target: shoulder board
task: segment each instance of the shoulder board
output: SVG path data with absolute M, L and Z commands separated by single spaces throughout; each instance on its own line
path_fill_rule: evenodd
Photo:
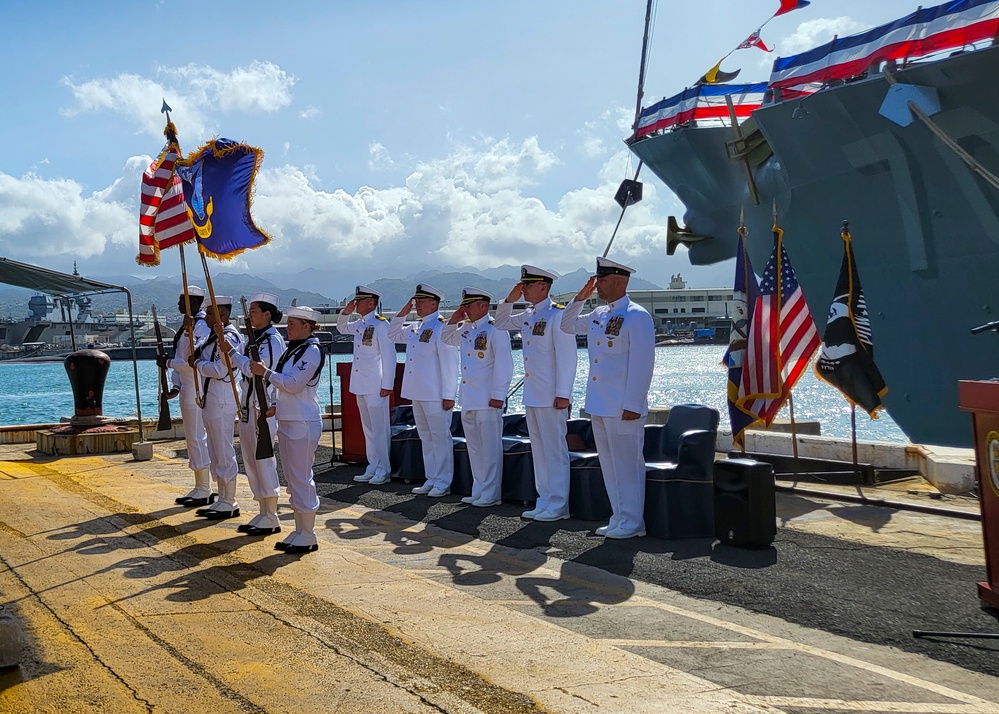
M 376 315 L 377 319 L 381 321 L 387 321 L 387 319 L 385 316 L 381 315 Z
M 552 303 L 552 307 L 556 309 L 565 309 L 566 306 L 562 304 L 556 303 Z

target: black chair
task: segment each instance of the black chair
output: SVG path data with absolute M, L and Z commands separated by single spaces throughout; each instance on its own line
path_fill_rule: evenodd
M 526 414 L 520 413 L 510 413 L 503 416 L 503 436 L 502 499 L 526 503 L 537 500 L 538 496 L 536 489 L 531 440 L 528 433 Z
M 569 511 L 571 516 L 585 520 L 608 520 L 612 512 L 601 471 L 591 424 L 589 418 L 568 419 L 566 439 L 569 451 L 570 473 Z
M 664 459 L 646 463 L 646 493 L 644 513 L 647 534 L 668 539 L 714 537 L 714 499 L 713 466 L 719 416 L 717 410 L 701 405 L 679 405 L 672 408 L 666 425 L 659 433 L 660 440 L 658 446 L 646 442 L 646 453 L 654 452 L 658 448 Z M 647 437 L 655 432 L 647 431 Z
M 405 483 L 420 482 L 425 481 L 426 477 L 423 459 L 422 444 L 416 428 L 412 405 L 401 405 L 392 408 L 390 415 L 390 456 L 391 478 L 401 480 Z

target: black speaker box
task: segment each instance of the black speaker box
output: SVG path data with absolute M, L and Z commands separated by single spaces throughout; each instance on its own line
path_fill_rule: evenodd
M 714 489 L 715 537 L 723 543 L 738 546 L 765 547 L 771 545 L 776 535 L 776 515 L 774 470 L 771 464 L 748 459 L 735 458 L 716 461 L 714 465 Z

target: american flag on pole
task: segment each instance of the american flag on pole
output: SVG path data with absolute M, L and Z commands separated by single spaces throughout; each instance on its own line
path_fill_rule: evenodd
M 771 424 L 821 342 L 782 241 L 783 230 L 774 227 L 774 250 L 764 271 L 751 321 L 738 407 L 762 420 L 767 426 Z
M 135 261 L 140 265 L 155 266 L 159 264 L 159 250 L 195 240 L 196 236 L 186 209 L 181 179 L 175 173 L 175 164 L 179 156 L 179 147 L 174 143 L 168 142 L 158 158 L 152 162 L 143 175 L 141 182 L 139 227 L 139 252 Z

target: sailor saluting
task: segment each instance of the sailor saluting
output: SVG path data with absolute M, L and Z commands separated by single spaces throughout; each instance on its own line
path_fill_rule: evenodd
M 363 474 L 356 476 L 354 480 L 378 485 L 388 483 L 391 470 L 389 459 L 390 438 L 389 397 L 392 393 L 395 379 L 396 352 L 394 344 L 388 334 L 388 321 L 375 311 L 381 296 L 380 292 L 359 284 L 356 288 L 354 299 L 348 302 L 338 316 L 336 327 L 341 334 L 353 335 L 353 363 L 350 376 L 349 390 L 356 398 L 360 415 L 368 464 Z M 362 316 L 358 320 L 349 320 L 355 310 Z
M 459 361 L 457 348 L 440 341 L 444 322 L 438 310 L 444 296 L 441 291 L 425 283 L 417 285 L 414 295 L 391 321 L 388 336 L 396 342 L 406 344 L 406 360 L 401 389 L 401 396 L 412 401 L 415 422 L 422 445 L 426 482 L 414 488 L 412 493 L 428 495 L 435 498 L 449 495 L 453 474 L 453 444 L 450 428 L 456 396 Z M 414 306 L 419 319 L 414 322 L 405 322 Z
M 272 369 L 262 362 L 250 362 L 251 374 L 264 377 L 277 389 L 275 411 L 278 424 L 278 441 L 282 464 L 295 520 L 295 530 L 283 540 L 275 544 L 275 548 L 290 553 L 304 553 L 318 550 L 318 543 L 315 531 L 315 522 L 319 501 L 312 470 L 316 451 L 322 431 L 322 422 L 317 393 L 324 363 L 324 354 L 314 333 L 321 313 L 307 306 L 289 307 L 286 319 L 288 340 L 286 349 Z
M 259 502 L 259 513 L 247 523 L 240 525 L 237 530 L 253 535 L 266 535 L 280 532 L 277 510 L 280 487 L 275 457 L 256 459 L 256 448 L 259 437 L 257 423 L 261 401 L 255 391 L 255 386 L 250 366 L 250 339 L 255 345 L 260 361 L 271 370 L 285 350 L 285 342 L 273 324 L 281 320 L 281 313 L 278 308 L 279 297 L 269 293 L 257 292 L 251 296 L 247 316 L 253 332 L 248 338 L 242 350 L 233 349 L 230 353 L 233 369 L 242 373 L 240 418 L 238 424 L 242 458 L 248 481 L 255 500 Z M 277 432 L 277 425 L 271 409 L 276 405 L 277 388 L 263 381 L 265 393 L 263 402 L 267 407 L 269 428 L 267 434 L 272 442 Z
M 196 375 L 187 361 L 195 349 L 201 347 L 208 338 L 211 332 L 205 319 L 205 312 L 201 308 L 204 298 L 204 289 L 190 284 L 187 288 L 187 295 L 190 301 L 191 320 L 189 329 L 184 290 L 180 291 L 177 307 L 180 314 L 185 315 L 184 325 L 174 336 L 174 358 L 164 360 L 162 365 L 172 370 L 171 378 L 172 386 L 171 397 L 179 396 L 187 450 L 189 467 L 194 473 L 195 487 L 186 495 L 175 499 L 176 503 L 188 507 L 206 507 L 213 499 L 211 485 L 210 461 L 203 415 L 197 397 L 200 391 L 196 386 Z M 194 339 L 193 346 L 190 337 L 192 332 Z
M 577 365 L 577 349 L 575 338 L 561 329 L 564 306 L 553 303 L 548 295 L 556 274 L 530 265 L 522 265 L 521 280 L 496 308 L 495 327 L 504 330 L 521 330 L 525 374 L 523 398 L 531 442 L 536 486 L 539 496 L 535 508 L 524 513 L 522 517 L 542 521 L 555 521 L 569 518 L 568 506 L 570 471 L 566 434 L 566 425 Z M 525 311 L 514 314 L 514 303 L 522 298 L 531 304 Z
M 213 320 L 217 308 L 219 319 L 205 343 L 195 349 L 189 360 L 190 365 L 202 380 L 203 414 L 207 437 L 211 471 L 217 482 L 220 496 L 218 501 L 206 508 L 197 510 L 197 514 L 212 519 L 224 519 L 239 516 L 240 510 L 236 498 L 236 479 L 238 468 L 233 442 L 233 425 L 237 416 L 237 405 L 234 399 L 225 354 L 233 348 L 241 348 L 242 339 L 235 327 L 229 324 L 232 301 L 232 296 L 215 295 L 215 306 L 205 305 Z M 229 344 L 224 351 L 219 349 L 220 339 Z

